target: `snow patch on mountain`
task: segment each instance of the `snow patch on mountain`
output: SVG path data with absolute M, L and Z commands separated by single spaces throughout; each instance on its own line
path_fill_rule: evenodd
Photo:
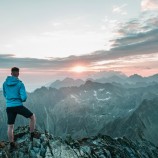
M 77 95 L 70 94 L 70 98 L 75 100 L 75 102 L 80 103 L 80 101 Z
M 106 94 L 112 94 L 110 92 L 106 92 Z
M 101 92 L 105 90 L 106 89 L 102 88 L 97 91 L 100 91 Z
M 109 101 L 107 100 L 111 99 L 111 97 L 106 97 L 108 98 L 103 99 L 95 98 L 99 101 Z
M 98 96 L 97 91 L 94 90 L 93 92 L 95 93 L 93 94 L 96 98 L 98 101 L 107 101 L 112 98 L 109 96 L 106 98 L 98 98 Z M 109 94 L 109 92 L 106 92 L 106 94 Z
M 135 109 L 131 109 L 127 112 L 131 112 Z

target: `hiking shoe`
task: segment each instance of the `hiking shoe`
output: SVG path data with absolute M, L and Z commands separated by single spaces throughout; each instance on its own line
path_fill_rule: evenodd
M 36 131 L 37 132 L 33 132 L 32 131 L 30 140 L 33 141 L 33 138 L 39 139 L 41 135 L 41 134 Z
M 10 150 L 9 148 L 10 152 L 12 152 L 17 149 L 18 149 L 18 144 L 14 142 L 11 142 L 10 145 Z
M 5 147 L 5 143 L 4 142 L 0 142 L 0 148 L 4 148 Z

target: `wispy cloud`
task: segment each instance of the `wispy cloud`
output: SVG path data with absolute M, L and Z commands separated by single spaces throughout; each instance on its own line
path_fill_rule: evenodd
M 127 5 L 128 4 L 124 4 L 120 6 L 113 6 L 113 11 L 112 9 L 113 13 L 121 14 L 122 15 L 126 15 L 127 13 L 124 9 Z
M 153 10 L 157 10 L 158 8 L 158 0 L 142 0 L 141 5 L 143 11 Z

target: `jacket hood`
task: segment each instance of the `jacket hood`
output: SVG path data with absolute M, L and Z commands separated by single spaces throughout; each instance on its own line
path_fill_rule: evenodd
M 17 84 L 22 81 L 19 80 L 19 79 L 13 76 L 8 76 L 6 80 L 6 84 L 10 86 L 12 86 Z

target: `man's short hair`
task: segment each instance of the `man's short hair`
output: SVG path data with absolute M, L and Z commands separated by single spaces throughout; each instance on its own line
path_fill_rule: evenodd
M 11 72 L 19 72 L 19 68 L 17 67 L 13 67 L 12 69 L 11 67 Z

